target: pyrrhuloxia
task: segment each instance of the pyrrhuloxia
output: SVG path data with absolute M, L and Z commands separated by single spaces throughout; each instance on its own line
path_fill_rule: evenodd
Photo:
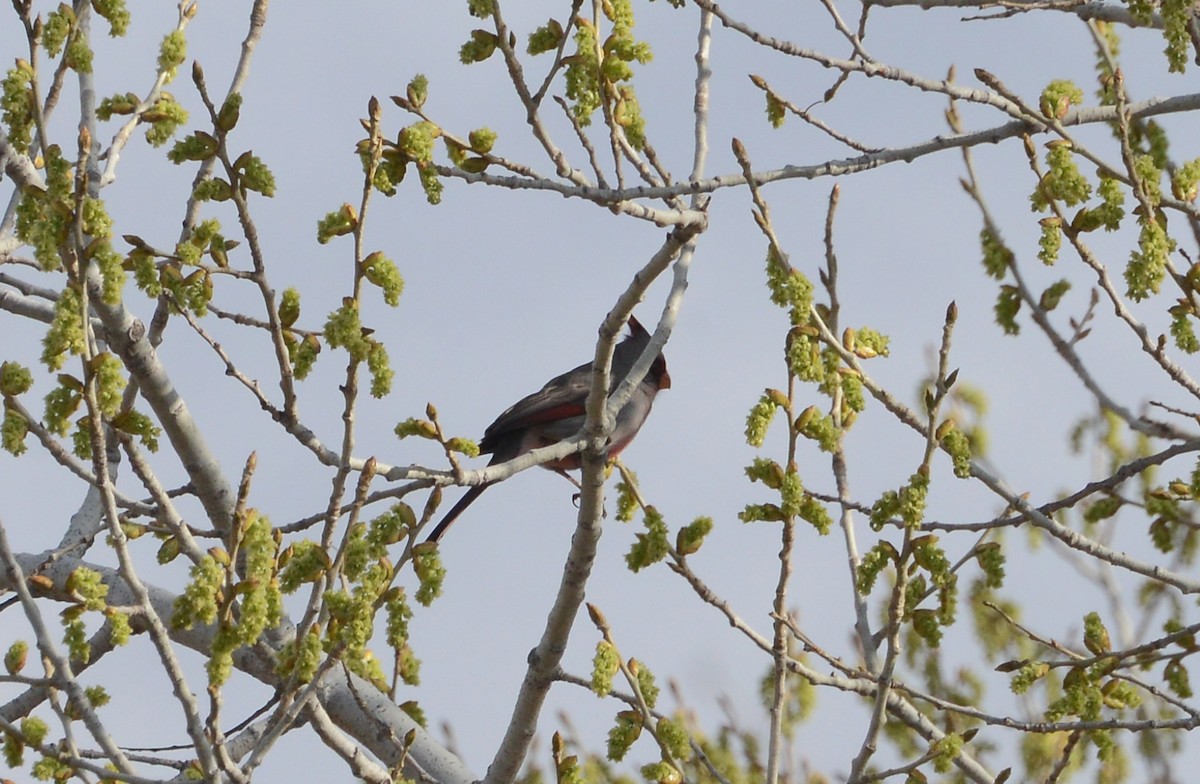
M 577 433 L 585 422 L 585 403 L 591 386 L 593 363 L 588 362 L 552 379 L 539 391 L 527 396 L 507 409 L 487 428 L 479 445 L 481 453 L 492 455 L 489 465 L 505 462 L 534 449 L 556 443 Z M 669 388 L 671 383 L 664 356 L 660 353 L 653 362 L 647 374 L 618 415 L 605 454 L 613 457 L 626 447 L 637 434 L 648 415 L 657 392 Z M 614 386 L 625 378 L 650 341 L 650 335 L 632 315 L 629 320 L 630 332 L 614 349 L 610 375 Z M 437 525 L 427 541 L 439 541 L 446 531 L 470 504 L 493 483 L 472 486 Z M 541 466 L 560 473 L 579 468 L 582 462 L 580 453 L 575 453 Z

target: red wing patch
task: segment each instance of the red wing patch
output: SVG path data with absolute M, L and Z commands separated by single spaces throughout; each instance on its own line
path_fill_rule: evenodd
M 513 423 L 516 428 L 534 424 L 557 421 L 585 415 L 585 407 L 578 403 L 564 403 L 556 406 L 530 412 L 519 419 L 519 424 Z

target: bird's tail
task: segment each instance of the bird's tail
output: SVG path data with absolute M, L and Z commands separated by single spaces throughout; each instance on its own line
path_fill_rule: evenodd
M 425 541 L 430 542 L 438 542 L 449 528 L 466 509 L 474 501 L 492 484 L 486 483 L 471 487 L 466 493 L 439 522 Z

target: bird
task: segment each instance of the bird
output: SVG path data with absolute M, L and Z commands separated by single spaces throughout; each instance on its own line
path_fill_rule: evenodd
M 586 418 L 585 403 L 591 387 L 593 363 L 588 362 L 551 379 L 538 391 L 526 396 L 505 410 L 487 427 L 479 444 L 480 454 L 492 454 L 489 465 L 506 462 L 537 448 L 553 445 L 576 434 L 583 426 Z M 647 417 L 658 392 L 670 388 L 672 382 L 662 352 L 655 357 L 648 372 L 617 415 L 615 424 L 604 452 L 606 457 L 616 456 L 634 439 Z M 649 343 L 651 336 L 632 314 L 629 319 L 630 333 L 615 347 L 611 364 L 611 377 L 615 383 L 625 378 Z M 493 482 L 487 482 L 471 487 L 434 528 L 426 542 L 438 542 L 457 519 Z M 582 456 L 577 452 L 541 465 L 574 481 L 565 471 L 581 468 Z

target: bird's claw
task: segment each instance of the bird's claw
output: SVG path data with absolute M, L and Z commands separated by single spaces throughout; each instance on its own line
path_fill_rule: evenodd
M 582 494 L 577 492 L 577 493 L 572 494 L 572 502 L 576 509 L 580 508 L 580 503 Z M 605 506 L 602 510 L 602 519 L 607 519 L 607 509 Z

